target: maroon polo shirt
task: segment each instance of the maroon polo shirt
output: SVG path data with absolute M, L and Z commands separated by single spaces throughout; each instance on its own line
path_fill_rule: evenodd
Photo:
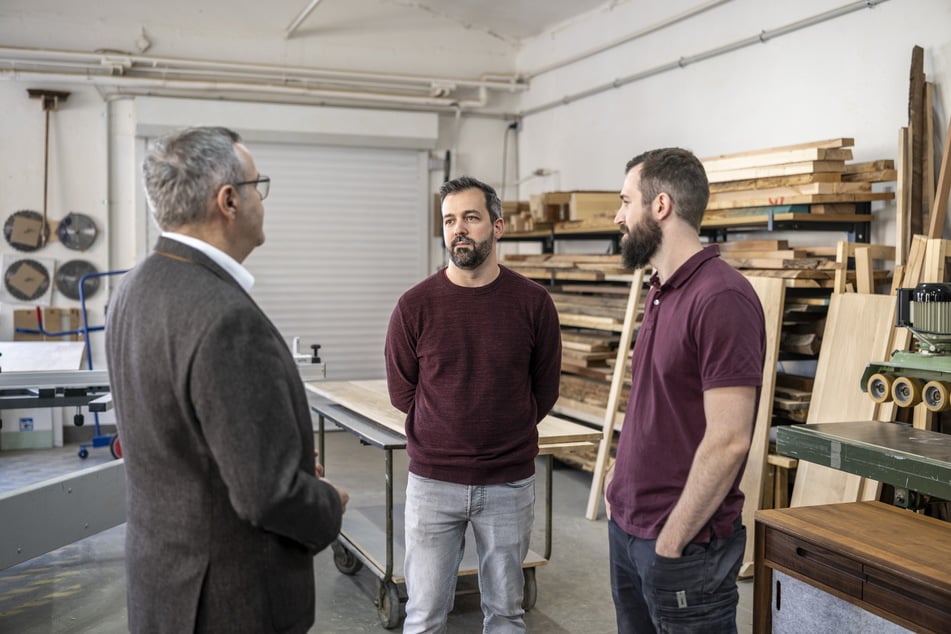
M 716 245 L 705 248 L 687 261 L 662 286 L 654 275 L 646 301 L 644 316 L 632 354 L 633 383 L 618 446 L 614 477 L 606 492 L 614 521 L 627 533 L 643 539 L 656 539 L 681 494 L 695 453 L 706 429 L 703 394 L 706 389 L 734 386 L 761 386 L 765 351 L 764 317 L 760 301 L 748 281 L 720 258 Z M 724 538 L 732 534 L 734 521 L 742 511 L 743 495 L 739 489 L 742 468 L 723 502 L 694 541 L 708 542 L 712 534 Z

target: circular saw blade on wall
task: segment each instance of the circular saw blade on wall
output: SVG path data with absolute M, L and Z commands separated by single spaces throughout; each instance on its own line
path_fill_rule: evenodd
M 72 250 L 85 251 L 94 243 L 98 234 L 98 230 L 94 221 L 91 217 L 85 214 L 70 211 L 60 222 L 57 228 L 57 236 L 63 245 Z
M 36 259 L 23 258 L 15 260 L 6 267 L 4 273 L 4 289 L 10 297 L 23 302 L 36 302 L 40 303 L 43 298 L 50 290 L 50 276 L 48 267 Z
M 81 279 L 84 275 L 98 272 L 95 266 L 86 260 L 69 260 L 58 267 L 55 276 L 56 289 L 66 297 L 75 300 L 80 300 L 79 284 Z M 100 284 L 100 277 L 94 277 L 86 280 L 83 289 L 83 297 L 88 299 L 98 291 Z
M 37 250 L 46 244 L 49 236 L 49 226 L 40 213 L 32 210 L 19 210 L 10 215 L 4 223 L 4 236 L 9 245 L 18 250 L 29 252 Z

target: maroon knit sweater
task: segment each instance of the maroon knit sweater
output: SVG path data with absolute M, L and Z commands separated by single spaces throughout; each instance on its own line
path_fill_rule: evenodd
M 458 286 L 449 281 L 444 268 L 407 291 L 400 299 L 391 316 L 385 346 L 387 380 L 391 403 L 405 414 L 410 472 L 422 477 L 463 484 L 495 484 L 522 479 L 533 474 L 538 438 L 536 425 L 548 413 L 558 397 L 561 351 L 558 315 L 546 288 L 502 266 L 500 276 L 489 285 L 473 288 Z

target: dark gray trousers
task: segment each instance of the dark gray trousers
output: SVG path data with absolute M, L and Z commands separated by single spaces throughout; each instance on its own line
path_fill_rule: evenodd
M 680 558 L 659 557 L 655 552 L 655 540 L 644 540 L 629 535 L 611 520 L 609 524 L 610 566 L 612 593 L 615 604 L 619 634 L 652 634 L 735 633 L 738 596 L 736 581 L 745 548 L 746 530 L 739 522 L 732 536 L 722 540 L 715 538 L 708 544 L 690 543 Z

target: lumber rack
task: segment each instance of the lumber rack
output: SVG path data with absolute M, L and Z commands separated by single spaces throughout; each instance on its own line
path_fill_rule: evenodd
M 871 212 L 871 202 L 856 202 L 856 214 L 826 214 L 794 213 L 789 211 L 790 205 L 759 208 L 756 215 L 713 217 L 705 218 L 701 228 L 701 235 L 707 236 L 713 242 L 725 242 L 730 232 L 747 232 L 764 229 L 768 232 L 805 230 L 810 231 L 842 231 L 848 233 L 848 242 L 869 243 L 872 217 Z M 798 205 L 805 208 L 809 205 Z
M 744 214 L 712 216 L 705 217 L 699 232 L 713 243 L 726 241 L 730 233 L 748 233 L 758 231 L 838 231 L 847 233 L 849 242 L 868 243 L 870 239 L 871 223 L 873 219 L 871 212 L 871 202 L 854 202 L 856 214 L 815 214 L 807 212 L 809 205 L 780 205 L 750 209 Z M 537 241 L 541 243 L 543 253 L 553 253 L 556 240 L 588 240 L 604 238 L 611 241 L 608 253 L 619 254 L 621 234 L 612 222 L 586 226 L 581 223 L 561 222 L 548 229 L 523 232 L 512 231 L 505 234 L 501 241 Z

